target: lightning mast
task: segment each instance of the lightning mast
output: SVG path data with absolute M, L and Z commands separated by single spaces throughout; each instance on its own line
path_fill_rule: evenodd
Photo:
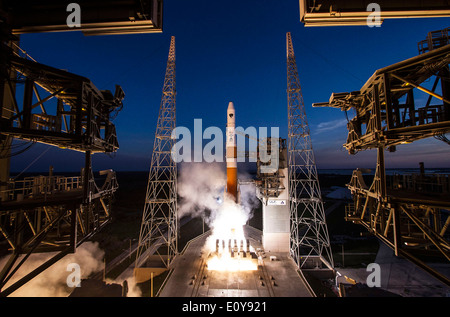
M 156 253 L 167 269 L 177 253 L 177 235 L 178 231 L 177 208 L 177 166 L 172 157 L 171 152 L 175 141 L 171 136 L 176 126 L 176 80 L 175 71 L 176 67 L 175 58 L 175 37 L 172 35 L 168 58 L 163 89 L 156 130 L 144 209 L 142 219 L 135 267 L 139 267 L 145 263 L 149 255 Z
M 290 253 L 297 266 L 301 269 L 310 258 L 318 258 L 329 267 L 334 267 L 324 209 L 309 129 L 301 89 L 292 41 L 290 32 L 286 34 L 287 46 L 287 84 L 288 106 L 288 141 L 289 187 L 290 228 Z

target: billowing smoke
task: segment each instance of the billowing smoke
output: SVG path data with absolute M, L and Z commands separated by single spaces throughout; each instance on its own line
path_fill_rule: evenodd
M 219 208 L 223 199 L 224 184 L 226 184 L 226 175 L 224 170 L 219 164 L 213 163 L 183 163 L 180 167 L 180 175 L 177 184 L 177 190 L 181 199 L 178 205 L 178 217 L 180 219 L 186 216 L 195 217 L 201 217 L 208 221 L 206 214 L 210 212 L 212 213 Z
M 240 186 L 240 201 L 238 204 L 224 196 L 224 191 L 226 183 L 226 173 L 223 165 L 211 163 L 184 163 L 180 170 L 180 176 L 178 180 L 178 193 L 181 199 L 178 208 L 179 219 L 185 216 L 198 217 L 202 217 L 211 229 L 213 233 L 210 240 L 207 244 L 211 247 L 215 242 L 211 240 L 219 239 L 228 240 L 231 230 L 235 236 L 243 236 L 242 228 L 253 215 L 254 208 L 258 206 L 259 201 L 256 197 L 254 184 L 244 185 Z M 240 175 L 239 178 L 243 178 L 246 176 Z
M 87 278 L 92 273 L 102 270 L 104 266 L 103 260 L 104 256 L 104 251 L 99 248 L 98 243 L 90 242 L 85 242 L 78 248 L 74 254 L 67 255 L 31 280 L 23 286 L 11 294 L 12 297 L 61 297 L 68 296 L 74 289 L 67 284 L 67 279 L 72 271 L 68 269 L 70 263 L 76 263 L 80 266 L 81 279 Z M 55 255 L 57 253 L 40 253 L 31 255 L 13 276 L 6 286 L 5 289 L 12 284 Z M 0 260 L 0 267 L 4 267 L 9 257 L 6 257 Z
M 260 200 L 257 198 L 256 193 L 256 188 L 254 183 L 249 183 L 251 184 L 244 184 L 240 186 L 240 203 L 244 209 L 248 216 L 248 219 L 251 219 L 253 217 L 253 213 L 254 209 L 260 206 Z M 238 176 L 244 180 L 248 180 L 250 178 L 244 173 L 243 173 Z

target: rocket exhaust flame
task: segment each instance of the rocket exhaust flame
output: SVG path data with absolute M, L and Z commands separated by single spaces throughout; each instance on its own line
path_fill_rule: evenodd
M 208 270 L 223 271 L 229 271 L 233 272 L 238 271 L 257 270 L 257 265 L 252 256 L 251 248 L 248 240 L 229 239 L 228 241 L 216 239 L 216 252 L 211 254 L 212 257 L 208 260 Z
M 231 271 L 257 269 L 257 261 L 254 250 L 250 245 L 244 234 L 244 226 L 252 215 L 252 209 L 261 202 L 256 198 L 255 189 L 250 186 L 238 187 L 237 174 L 237 157 L 235 129 L 235 112 L 233 103 L 229 103 L 227 110 L 227 163 L 226 176 L 223 170 L 223 165 L 209 164 L 185 164 L 181 170 L 178 185 L 178 191 L 182 199 L 178 209 L 178 216 L 202 217 L 211 230 L 208 238 L 202 251 L 206 258 L 204 258 L 209 270 L 224 270 Z
M 245 235 L 244 228 L 249 216 L 242 205 L 238 204 L 229 196 L 225 195 L 224 200 L 211 222 L 211 229 L 212 233 L 206 242 L 205 249 L 208 256 L 207 263 L 208 270 L 229 271 L 257 270 L 257 261 L 254 250 Z

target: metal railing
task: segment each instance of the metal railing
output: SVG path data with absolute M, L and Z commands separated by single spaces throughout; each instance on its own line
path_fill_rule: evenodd
M 442 194 L 446 194 L 450 193 L 450 174 L 405 174 L 403 175 L 392 175 L 387 177 L 387 187 L 393 189 L 399 189 L 408 191 L 413 192 L 425 193 Z
M 80 176 L 62 177 L 64 176 L 35 176 L 33 177 L 27 177 L 22 180 L 11 180 L 7 182 L 6 189 L 0 190 L 0 196 L 3 201 L 13 201 L 45 195 L 50 195 L 59 192 L 74 190 L 82 188 L 82 180 Z
M 433 50 L 446 45 L 450 43 L 450 38 L 449 36 L 450 28 L 446 28 L 446 29 L 435 31 L 429 32 L 426 39 L 419 42 L 418 45 L 419 54 L 422 54 Z

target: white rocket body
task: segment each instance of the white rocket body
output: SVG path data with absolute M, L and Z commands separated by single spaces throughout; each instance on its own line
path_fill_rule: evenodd
M 235 110 L 233 102 L 229 102 L 227 110 L 227 116 L 226 139 L 226 152 L 227 174 L 227 181 L 226 192 L 230 198 L 234 200 L 237 203 L 239 199 L 238 194 L 237 167 L 237 151 L 235 129 Z

